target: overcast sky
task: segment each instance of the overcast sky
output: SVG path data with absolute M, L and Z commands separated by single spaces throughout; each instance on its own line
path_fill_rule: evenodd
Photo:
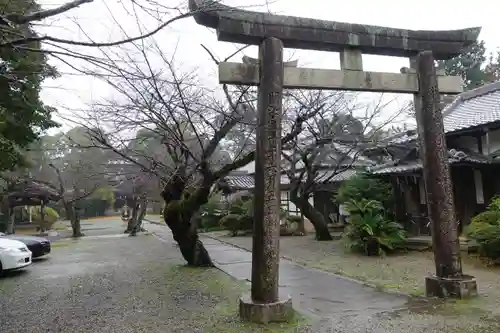
M 223 2 L 232 6 L 251 6 L 255 10 L 345 22 L 377 25 L 402 28 L 427 30 L 440 29 L 445 30 L 479 26 L 483 29 L 479 39 L 484 39 L 490 51 L 494 51 L 500 44 L 500 39 L 496 38 L 500 29 L 497 11 L 492 8 L 493 1 L 479 0 L 472 2 L 448 0 L 426 0 L 412 1 L 390 0 L 360 0 L 338 1 L 314 0 L 278 0 L 268 4 L 261 0 L 227 0 Z M 86 4 L 64 16 L 46 23 L 43 30 L 59 37 L 85 41 L 87 35 L 96 41 L 105 41 L 116 40 L 123 36 L 123 28 L 130 35 L 137 35 L 136 19 L 128 6 L 128 13 L 120 3 L 130 0 L 94 0 L 94 3 Z M 184 71 L 196 70 L 205 86 L 217 86 L 216 68 L 206 52 L 200 47 L 202 43 L 222 59 L 237 49 L 238 45 L 218 41 L 214 32 L 197 25 L 192 18 L 186 18 L 168 27 L 154 37 L 166 54 L 171 55 L 175 52 L 176 65 Z M 94 78 L 77 75 L 67 66 L 57 61 L 53 61 L 63 75 L 56 80 L 47 81 L 42 92 L 43 101 L 58 108 L 61 113 L 68 114 L 73 109 L 82 109 L 92 102 L 108 97 L 113 92 L 105 84 Z M 285 56 L 299 60 L 299 66 L 307 67 L 339 69 L 339 54 L 322 52 L 289 50 Z M 364 70 L 398 72 L 401 67 L 408 66 L 408 59 L 373 56 L 363 56 Z M 141 24 L 147 29 L 153 29 L 158 23 L 139 12 Z M 172 7 L 187 6 L 181 0 L 157 0 L 164 6 Z M 42 5 L 49 7 L 62 4 L 64 0 L 41 0 Z M 249 48 L 244 53 L 256 57 L 257 48 Z M 232 61 L 241 61 L 240 55 Z

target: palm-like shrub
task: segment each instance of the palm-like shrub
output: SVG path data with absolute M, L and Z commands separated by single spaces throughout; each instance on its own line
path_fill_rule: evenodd
M 343 235 L 347 246 L 351 250 L 364 253 L 368 255 L 382 255 L 388 252 L 394 251 L 404 246 L 406 239 L 406 234 L 404 229 L 401 224 L 390 220 L 386 217 L 382 203 L 376 200 L 361 199 L 359 200 L 352 200 L 347 203 L 346 208 L 350 214 L 349 222 Z

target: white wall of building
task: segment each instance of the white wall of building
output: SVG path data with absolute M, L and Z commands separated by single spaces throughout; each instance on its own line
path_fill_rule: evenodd
M 490 153 L 500 149 L 500 130 L 496 130 L 488 133 L 488 139 L 486 134 L 483 134 L 481 138 L 483 152 L 484 156 L 488 154 L 488 142 L 489 140 L 489 151 Z M 467 136 L 463 136 L 455 139 L 453 141 L 458 148 L 462 148 L 470 150 L 475 152 L 479 152 L 478 149 L 477 140 L 475 137 Z
M 289 215 L 300 215 L 300 209 L 298 209 L 294 203 L 289 200 L 290 196 L 290 195 L 289 191 L 282 190 L 281 193 L 281 205 L 283 209 L 288 210 Z M 312 196 L 308 200 L 310 204 L 314 206 L 314 200 Z M 284 207 L 288 207 L 288 209 L 286 208 Z

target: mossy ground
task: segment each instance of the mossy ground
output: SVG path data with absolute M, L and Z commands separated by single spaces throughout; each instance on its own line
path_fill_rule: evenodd
M 281 238 L 280 243 L 281 255 L 302 265 L 330 272 L 357 280 L 368 285 L 374 286 L 380 291 L 395 291 L 414 296 L 425 296 L 425 277 L 434 271 L 433 253 L 429 252 L 410 252 L 378 258 L 360 255 L 346 251 L 340 241 L 320 242 L 315 241 L 310 237 L 299 237 L 295 238 Z M 466 327 L 476 327 L 478 332 L 489 332 L 493 324 L 496 331 L 500 332 L 496 323 L 500 323 L 500 268 L 488 266 L 483 262 L 474 256 L 463 254 L 463 265 L 464 273 L 472 275 L 477 278 L 480 296 L 470 300 L 441 302 L 417 310 L 412 305 L 408 311 L 404 311 L 405 321 L 422 320 L 425 316 L 429 321 L 438 320 L 444 320 L 450 323 L 467 321 Z M 226 233 L 217 232 L 209 234 L 242 248 L 251 249 L 251 237 L 227 237 Z M 393 317 L 390 322 L 399 322 L 397 318 Z
M 206 295 L 214 304 L 210 311 L 202 310 L 193 312 L 193 320 L 201 324 L 205 327 L 204 332 L 211 333 L 225 332 L 229 333 L 260 332 L 264 333 L 285 332 L 307 332 L 309 327 L 309 322 L 307 318 L 297 314 L 287 323 L 277 324 L 261 325 L 241 322 L 238 315 L 238 299 L 241 294 L 249 291 L 249 284 L 234 279 L 217 269 L 206 269 L 192 268 L 184 266 L 169 266 L 165 274 L 167 286 L 175 290 L 189 294 L 194 292 Z

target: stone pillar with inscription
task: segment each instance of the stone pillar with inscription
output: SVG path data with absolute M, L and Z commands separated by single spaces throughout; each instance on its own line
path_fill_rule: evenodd
M 244 320 L 262 323 L 287 321 L 292 313 L 292 304 L 290 296 L 279 294 L 279 257 L 280 197 L 281 128 L 282 104 L 284 75 L 283 46 L 281 40 L 272 37 L 264 39 L 260 46 L 259 53 L 259 71 L 260 81 L 258 93 L 257 138 L 255 168 L 254 223 L 253 235 L 251 294 L 240 297 L 240 317 Z
M 436 267 L 436 274 L 426 278 L 426 294 L 430 296 L 464 298 L 477 295 L 477 287 L 475 278 L 463 274 L 461 260 L 458 233 L 458 225 L 456 220 L 451 178 L 448 162 L 447 148 L 442 116 L 437 78 L 433 54 L 430 50 L 419 53 L 416 63 L 419 86 L 419 104 L 416 109 L 417 123 L 419 133 L 421 154 L 427 199 L 429 216 L 431 220 L 432 228 L 433 247 Z

